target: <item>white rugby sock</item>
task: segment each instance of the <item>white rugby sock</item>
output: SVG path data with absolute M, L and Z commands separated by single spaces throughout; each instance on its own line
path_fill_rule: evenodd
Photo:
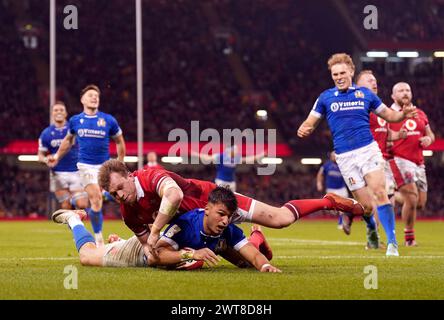
M 68 220 L 68 224 L 70 228 L 71 229 L 72 229 L 76 226 L 79 225 L 83 225 L 83 223 L 77 215 L 78 214 L 71 216 Z

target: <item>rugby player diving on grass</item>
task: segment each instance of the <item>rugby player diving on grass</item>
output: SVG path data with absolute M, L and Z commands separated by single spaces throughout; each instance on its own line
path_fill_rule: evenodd
M 110 193 L 120 204 L 120 209 L 124 222 L 134 233 L 151 254 L 155 254 L 154 248 L 160 236 L 160 231 L 173 217 L 195 209 L 207 207 L 209 193 L 217 187 L 213 182 L 193 179 L 186 179 L 175 173 L 161 169 L 155 169 L 147 168 L 130 173 L 124 163 L 117 160 L 109 160 L 102 165 L 99 171 L 99 183 L 102 188 Z M 312 199 L 292 200 L 286 203 L 281 207 L 275 207 L 235 192 L 238 207 L 231 219 L 232 223 L 250 222 L 272 228 L 281 228 L 289 226 L 302 217 L 321 210 L 347 211 L 355 215 L 362 215 L 364 210 L 361 204 L 354 200 L 341 197 L 334 194 L 328 194 L 320 199 Z
M 272 253 L 260 229 L 254 229 L 249 239 L 246 238 L 242 230 L 236 226 L 229 223 L 232 216 L 237 209 L 237 199 L 233 192 L 227 188 L 218 187 L 211 192 L 205 209 L 195 209 L 173 219 L 157 243 L 155 248 L 156 254 L 153 255 L 146 251 L 135 235 L 128 240 L 122 240 L 116 235 L 111 235 L 109 239 L 111 243 L 103 247 L 96 246 L 94 238 L 86 229 L 81 221 L 87 214 L 82 210 L 59 210 L 53 213 L 52 218 L 55 223 L 68 224 L 73 234 L 82 265 L 93 266 L 118 267 L 151 267 L 164 266 L 169 268 L 190 270 L 200 268 L 205 262 L 210 266 L 215 266 L 220 260 L 218 254 L 239 267 L 253 267 L 262 272 L 282 272 L 277 268 L 271 265 L 269 261 L 272 257 Z M 260 252 L 264 252 L 268 257 Z

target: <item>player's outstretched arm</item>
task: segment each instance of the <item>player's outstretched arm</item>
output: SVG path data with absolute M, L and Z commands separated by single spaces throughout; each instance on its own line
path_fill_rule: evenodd
M 156 251 L 156 255 L 150 255 L 148 259 L 148 264 L 151 266 L 167 266 L 176 265 L 182 262 L 190 260 L 200 260 L 206 262 L 210 266 L 215 266 L 221 259 L 211 250 L 207 248 L 196 250 L 191 249 L 187 248 L 176 250 L 166 241 L 160 240 L 157 244 L 155 249 Z
M 161 185 L 160 185 L 158 193 L 162 200 L 160 205 L 159 212 L 153 223 L 147 242 L 148 247 L 151 253 L 155 255 L 154 248 L 159 238 L 161 229 L 175 216 L 180 206 L 181 202 L 183 198 L 183 192 L 177 184 L 172 178 L 165 178 Z
M 302 123 L 297 132 L 298 137 L 303 138 L 308 137 L 316 128 L 320 122 L 322 118 L 319 118 L 311 114 L 310 114 L 304 122 Z
M 400 122 L 404 120 L 405 118 L 409 118 L 416 117 L 417 115 L 416 107 L 412 105 L 403 107 L 402 111 L 396 111 L 384 105 L 384 107 L 377 115 L 382 118 L 388 122 Z
M 61 158 L 66 155 L 73 145 L 75 136 L 68 133 L 62 141 L 60 146 L 56 153 L 53 155 L 48 156 L 48 166 L 51 167 L 55 167 Z
M 43 163 L 47 165 L 48 163 L 47 152 L 41 151 L 39 150 L 37 155 L 38 157 L 38 162 Z
M 126 146 L 125 141 L 122 134 L 114 138 L 114 140 L 116 144 L 117 153 L 118 157 L 117 159 L 122 162 L 124 161 L 124 158 L 126 154 Z
M 239 253 L 243 258 L 256 268 L 259 272 L 282 272 L 281 270 L 271 265 L 270 261 L 261 253 L 251 243 L 247 243 L 242 247 L 240 248 Z

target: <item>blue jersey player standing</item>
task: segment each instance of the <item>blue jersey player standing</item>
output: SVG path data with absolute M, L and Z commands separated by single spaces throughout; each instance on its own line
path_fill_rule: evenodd
M 298 129 L 298 136 L 302 138 L 308 137 L 315 129 L 322 119 L 326 117 L 333 137 L 334 147 L 337 157 L 337 163 L 348 187 L 355 198 L 364 206 L 367 217 L 372 215 L 372 198 L 370 194 L 374 194 L 378 214 L 387 236 L 387 247 L 386 256 L 399 256 L 397 242 L 396 243 L 394 212 L 385 188 L 384 161 L 381 152 L 370 131 L 369 118 L 369 113 L 373 112 L 388 122 L 399 122 L 408 117 L 416 116 L 416 112 L 413 107 L 404 108 L 400 113 L 389 108 L 368 88 L 354 86 L 352 82 L 355 67 L 350 56 L 343 53 L 332 55 L 328 62 L 328 67 L 335 85 L 336 86 L 323 92 L 316 101 L 310 114 Z M 348 221 L 343 224 L 344 228 L 350 227 L 351 218 L 344 214 L 344 220 Z
M 88 194 L 91 206 L 89 213 L 97 245 L 103 245 L 102 227 L 103 223 L 102 204 L 103 200 L 101 190 L 98 184 L 98 171 L 101 165 L 110 158 L 109 153 L 109 143 L 111 138 L 116 142 L 118 159 L 123 162 L 126 150 L 122 131 L 114 117 L 98 110 L 100 99 L 100 89 L 94 85 L 87 85 L 81 92 L 81 102 L 84 108 L 83 112 L 70 118 L 68 127 L 69 131 L 56 154 L 49 158 L 49 165 L 56 166 L 61 158 L 72 148 L 75 136 L 79 146 L 79 157 L 77 165 L 80 173 L 82 184 Z
M 77 166 L 78 156 L 78 147 L 76 143 L 67 154 L 56 166 L 52 168 L 50 175 L 50 191 L 54 193 L 58 201 L 63 209 L 71 209 L 72 205 L 80 209 L 86 208 L 88 204 L 87 196 L 83 190 Z M 67 112 L 65 104 L 58 100 L 52 107 L 51 114 L 53 124 L 43 130 L 39 138 L 38 156 L 39 162 L 48 164 L 48 156 L 56 153 L 61 143 L 67 134 L 68 130 L 67 119 Z

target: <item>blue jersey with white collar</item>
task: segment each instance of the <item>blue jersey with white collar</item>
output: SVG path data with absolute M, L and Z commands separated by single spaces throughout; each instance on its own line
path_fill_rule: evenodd
M 67 124 L 59 128 L 54 125 L 50 125 L 50 126 L 43 130 L 39 138 L 39 151 L 46 152 L 50 154 L 55 154 L 59 148 L 62 141 L 68 133 L 68 129 Z M 52 170 L 55 172 L 74 172 L 78 171 L 77 167 L 78 157 L 78 145 L 76 141 L 70 150 L 58 163 Z
M 216 171 L 217 169 L 216 178 L 222 180 L 226 182 L 235 182 L 235 173 L 236 167 L 241 161 L 241 156 L 237 155 L 233 158 L 228 155 L 225 153 L 221 153 L 217 155 L 216 156 Z
M 208 248 L 214 251 L 223 242 L 237 250 L 244 246 L 248 241 L 240 228 L 230 223 L 220 236 L 211 236 L 204 233 L 203 223 L 204 215 L 204 209 L 195 209 L 184 214 L 172 220 L 160 239 L 166 241 L 176 250 L 187 247 L 197 250 L 204 248 Z
M 341 92 L 335 87 L 323 92 L 316 101 L 310 114 L 319 118 L 326 117 L 333 137 L 334 147 L 337 154 L 339 154 L 357 149 L 366 146 L 374 141 L 370 128 L 369 121 L 369 112 L 379 113 L 383 107 L 382 102 L 379 97 L 366 87 L 350 87 L 347 91 Z
M 109 159 L 109 142 L 110 138 L 118 136 L 123 133 L 114 117 L 108 114 L 99 111 L 96 115 L 92 116 L 87 115 L 83 112 L 70 118 L 69 121 L 69 130 L 70 134 L 75 135 L 78 141 L 79 147 L 79 158 L 78 162 L 93 165 L 100 165 Z

